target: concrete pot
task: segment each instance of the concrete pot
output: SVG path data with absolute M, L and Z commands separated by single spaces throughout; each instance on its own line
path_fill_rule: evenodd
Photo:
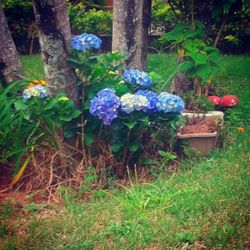
M 220 111 L 210 111 L 204 114 L 202 113 L 195 113 L 187 112 L 182 113 L 183 116 L 189 118 L 204 117 L 211 117 L 221 119 L 222 123 L 224 119 L 224 113 Z
M 188 143 L 189 147 L 193 150 L 196 155 L 203 156 L 209 156 L 212 150 L 216 145 L 218 136 L 218 131 L 211 133 L 203 133 L 189 134 L 185 134 L 177 133 L 177 137 L 178 139 Z
M 189 147 L 194 151 L 194 154 L 202 156 L 208 156 L 216 145 L 218 136 L 218 131 L 211 133 L 202 133 L 186 134 L 182 134 L 178 131 L 177 136 L 178 139 L 188 143 Z M 183 116 L 189 119 L 200 117 L 208 117 L 215 118 L 222 125 L 223 125 L 224 115 L 224 113 L 220 111 L 212 111 L 204 114 L 200 113 L 183 113 Z

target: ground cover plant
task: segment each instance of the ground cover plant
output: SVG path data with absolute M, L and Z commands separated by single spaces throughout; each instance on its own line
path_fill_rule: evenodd
M 223 149 L 218 149 L 207 159 L 192 158 L 182 161 L 180 168 L 167 175 L 164 170 L 155 181 L 141 183 L 136 174 L 130 173 L 130 185 L 116 184 L 116 188 L 108 189 L 95 189 L 89 198 L 69 188 L 61 188 L 57 194 L 61 201 L 61 205 L 29 203 L 23 206 L 21 214 L 17 204 L 13 205 L 10 201 L 1 206 L 1 237 L 0 242 L 4 249 L 139 249 L 180 249 L 184 247 L 193 249 L 197 248 L 222 249 L 243 249 L 249 247 L 249 224 L 248 211 L 249 203 L 247 197 L 249 193 L 248 185 L 249 177 L 248 171 L 250 159 L 249 150 L 249 119 L 250 115 L 249 90 L 248 86 L 250 78 L 248 69 L 250 61 L 248 56 L 224 56 L 221 60 L 224 69 L 224 73 L 216 72 L 217 93 L 238 95 L 241 103 L 234 108 L 226 111 L 225 128 L 225 144 Z M 165 70 L 157 65 L 168 65 L 169 55 L 150 55 L 148 64 L 148 68 L 159 74 Z M 91 189 L 96 177 L 89 169 L 90 177 L 86 183 Z M 161 63 L 157 63 L 158 59 Z

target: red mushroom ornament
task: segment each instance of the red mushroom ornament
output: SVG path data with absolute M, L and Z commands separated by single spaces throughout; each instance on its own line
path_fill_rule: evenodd
M 238 103 L 238 97 L 233 95 L 228 95 L 224 96 L 221 98 L 220 105 L 225 107 L 229 107 L 236 106 Z
M 219 105 L 221 100 L 220 97 L 216 96 L 209 96 L 209 101 L 214 103 L 215 105 Z

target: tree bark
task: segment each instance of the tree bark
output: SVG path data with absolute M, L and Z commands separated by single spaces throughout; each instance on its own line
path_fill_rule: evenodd
M 177 95 L 181 95 L 184 93 L 193 89 L 194 85 L 190 78 L 188 78 L 187 74 L 184 72 L 177 72 L 174 77 L 170 86 L 170 92 Z M 182 63 L 185 59 L 183 54 L 178 60 L 177 64 L 178 64 Z
M 135 67 L 141 70 L 146 70 L 146 64 L 148 44 L 148 31 L 150 23 L 151 15 L 151 0 L 113 0 L 113 25 L 112 46 L 112 50 L 119 52 L 125 56 L 125 62 L 127 67 L 131 68 Z
M 33 0 L 33 7 L 38 28 L 39 40 L 44 67 L 46 81 L 49 91 L 50 96 L 55 97 L 58 93 L 63 92 L 73 101 L 76 107 L 79 107 L 79 95 L 77 87 L 77 77 L 67 60 L 69 53 L 68 49 L 70 48 L 71 34 L 68 15 L 67 12 L 67 5 L 65 0 Z M 64 167 L 65 172 L 64 175 L 66 176 L 70 175 L 73 166 L 76 158 L 80 159 L 78 147 L 78 138 L 76 137 L 70 139 L 60 138 L 64 140 L 59 142 L 61 157 L 61 163 Z M 63 137 L 59 132 L 58 137 Z
M 9 82 L 22 78 L 22 74 L 21 65 L 16 47 L 12 38 L 3 9 L 0 5 L 0 82 L 1 80 L 3 86 L 6 86 Z
M 67 13 L 67 5 L 65 0 L 33 0 L 33 5 L 36 21 L 39 31 L 39 39 L 42 57 L 44 65 L 46 81 L 50 95 L 54 97 L 59 93 L 64 92 L 73 102 L 77 107 L 79 103 L 79 97 L 76 82 L 77 79 L 74 70 L 70 66 L 66 59 L 68 55 L 68 50 L 70 46 L 71 36 L 68 14 Z

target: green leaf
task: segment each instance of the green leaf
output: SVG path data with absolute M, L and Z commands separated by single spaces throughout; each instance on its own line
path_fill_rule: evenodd
M 178 70 L 181 71 L 187 71 L 193 68 L 194 65 L 193 62 L 189 61 L 186 61 L 182 62 L 182 63 L 178 65 Z
M 67 115 L 61 115 L 59 119 L 60 119 L 60 121 L 64 122 L 68 122 L 72 120 L 71 116 Z
M 52 99 L 51 98 L 45 107 L 45 110 L 48 110 L 54 108 L 57 103 L 57 100 L 53 98 Z
M 127 85 L 123 84 L 119 84 L 119 83 L 115 85 L 116 94 L 119 96 L 123 95 L 124 94 L 129 92 L 129 87 L 128 89 Z
M 88 134 L 85 134 L 84 138 L 85 144 L 89 146 L 90 145 L 94 142 L 95 138 L 94 134 L 90 133 L 86 133 Z
M 81 111 L 79 110 L 74 110 L 71 115 L 71 118 L 76 118 L 80 116 L 81 115 Z
M 169 154 L 161 150 L 158 150 L 159 155 L 163 157 L 169 156 L 167 155 Z
M 95 66 L 95 67 L 92 72 L 91 78 L 94 79 L 100 77 L 98 78 L 102 77 L 107 74 L 106 70 L 105 69 L 102 65 L 99 65 Z
M 76 134 L 74 130 L 68 127 L 67 127 L 63 129 L 63 133 L 64 137 L 68 139 L 74 137 Z
M 124 143 L 120 142 L 115 142 L 117 143 L 113 143 L 111 146 L 111 149 L 113 153 L 117 153 L 118 152 L 124 147 Z
M 208 55 L 208 61 L 210 61 L 215 64 L 219 64 L 221 59 L 220 53 L 216 51 L 213 52 Z
M 127 126 L 129 129 L 133 129 L 137 124 L 137 121 L 134 120 L 134 121 L 123 122 L 123 124 Z
M 129 145 L 129 151 L 134 152 L 138 151 L 139 147 L 140 149 L 140 144 L 139 143 L 135 143 L 135 142 Z
M 76 57 L 68 57 L 67 60 L 69 62 L 75 67 L 80 67 L 84 65 L 84 62 L 80 61 L 81 60 L 74 58 Z
M 139 121 L 144 122 L 142 123 L 148 124 L 149 122 L 149 117 L 146 115 L 144 116 L 140 118 L 139 117 Z
M 204 65 L 199 65 L 199 68 L 198 66 L 196 71 L 197 75 L 202 79 L 203 82 L 209 81 L 208 80 L 212 72 L 211 67 L 208 64 Z
M 207 54 L 203 53 L 187 53 L 188 57 L 189 56 L 194 60 L 195 64 L 195 65 L 206 64 L 207 60 Z
M 172 160 L 176 159 L 176 156 L 172 154 L 169 152 L 165 152 L 161 150 L 158 150 L 159 155 L 163 157 L 167 160 Z
M 191 40 L 190 38 L 190 40 L 186 40 L 183 45 L 185 49 L 186 49 L 191 52 L 197 52 L 200 50 L 198 49 L 205 46 L 205 44 L 202 40 L 198 39 Z
M 24 119 L 29 120 L 30 120 L 31 114 L 31 112 L 27 110 L 24 114 Z
M 18 100 L 14 103 L 16 110 L 23 110 L 27 108 L 27 104 L 22 100 Z

